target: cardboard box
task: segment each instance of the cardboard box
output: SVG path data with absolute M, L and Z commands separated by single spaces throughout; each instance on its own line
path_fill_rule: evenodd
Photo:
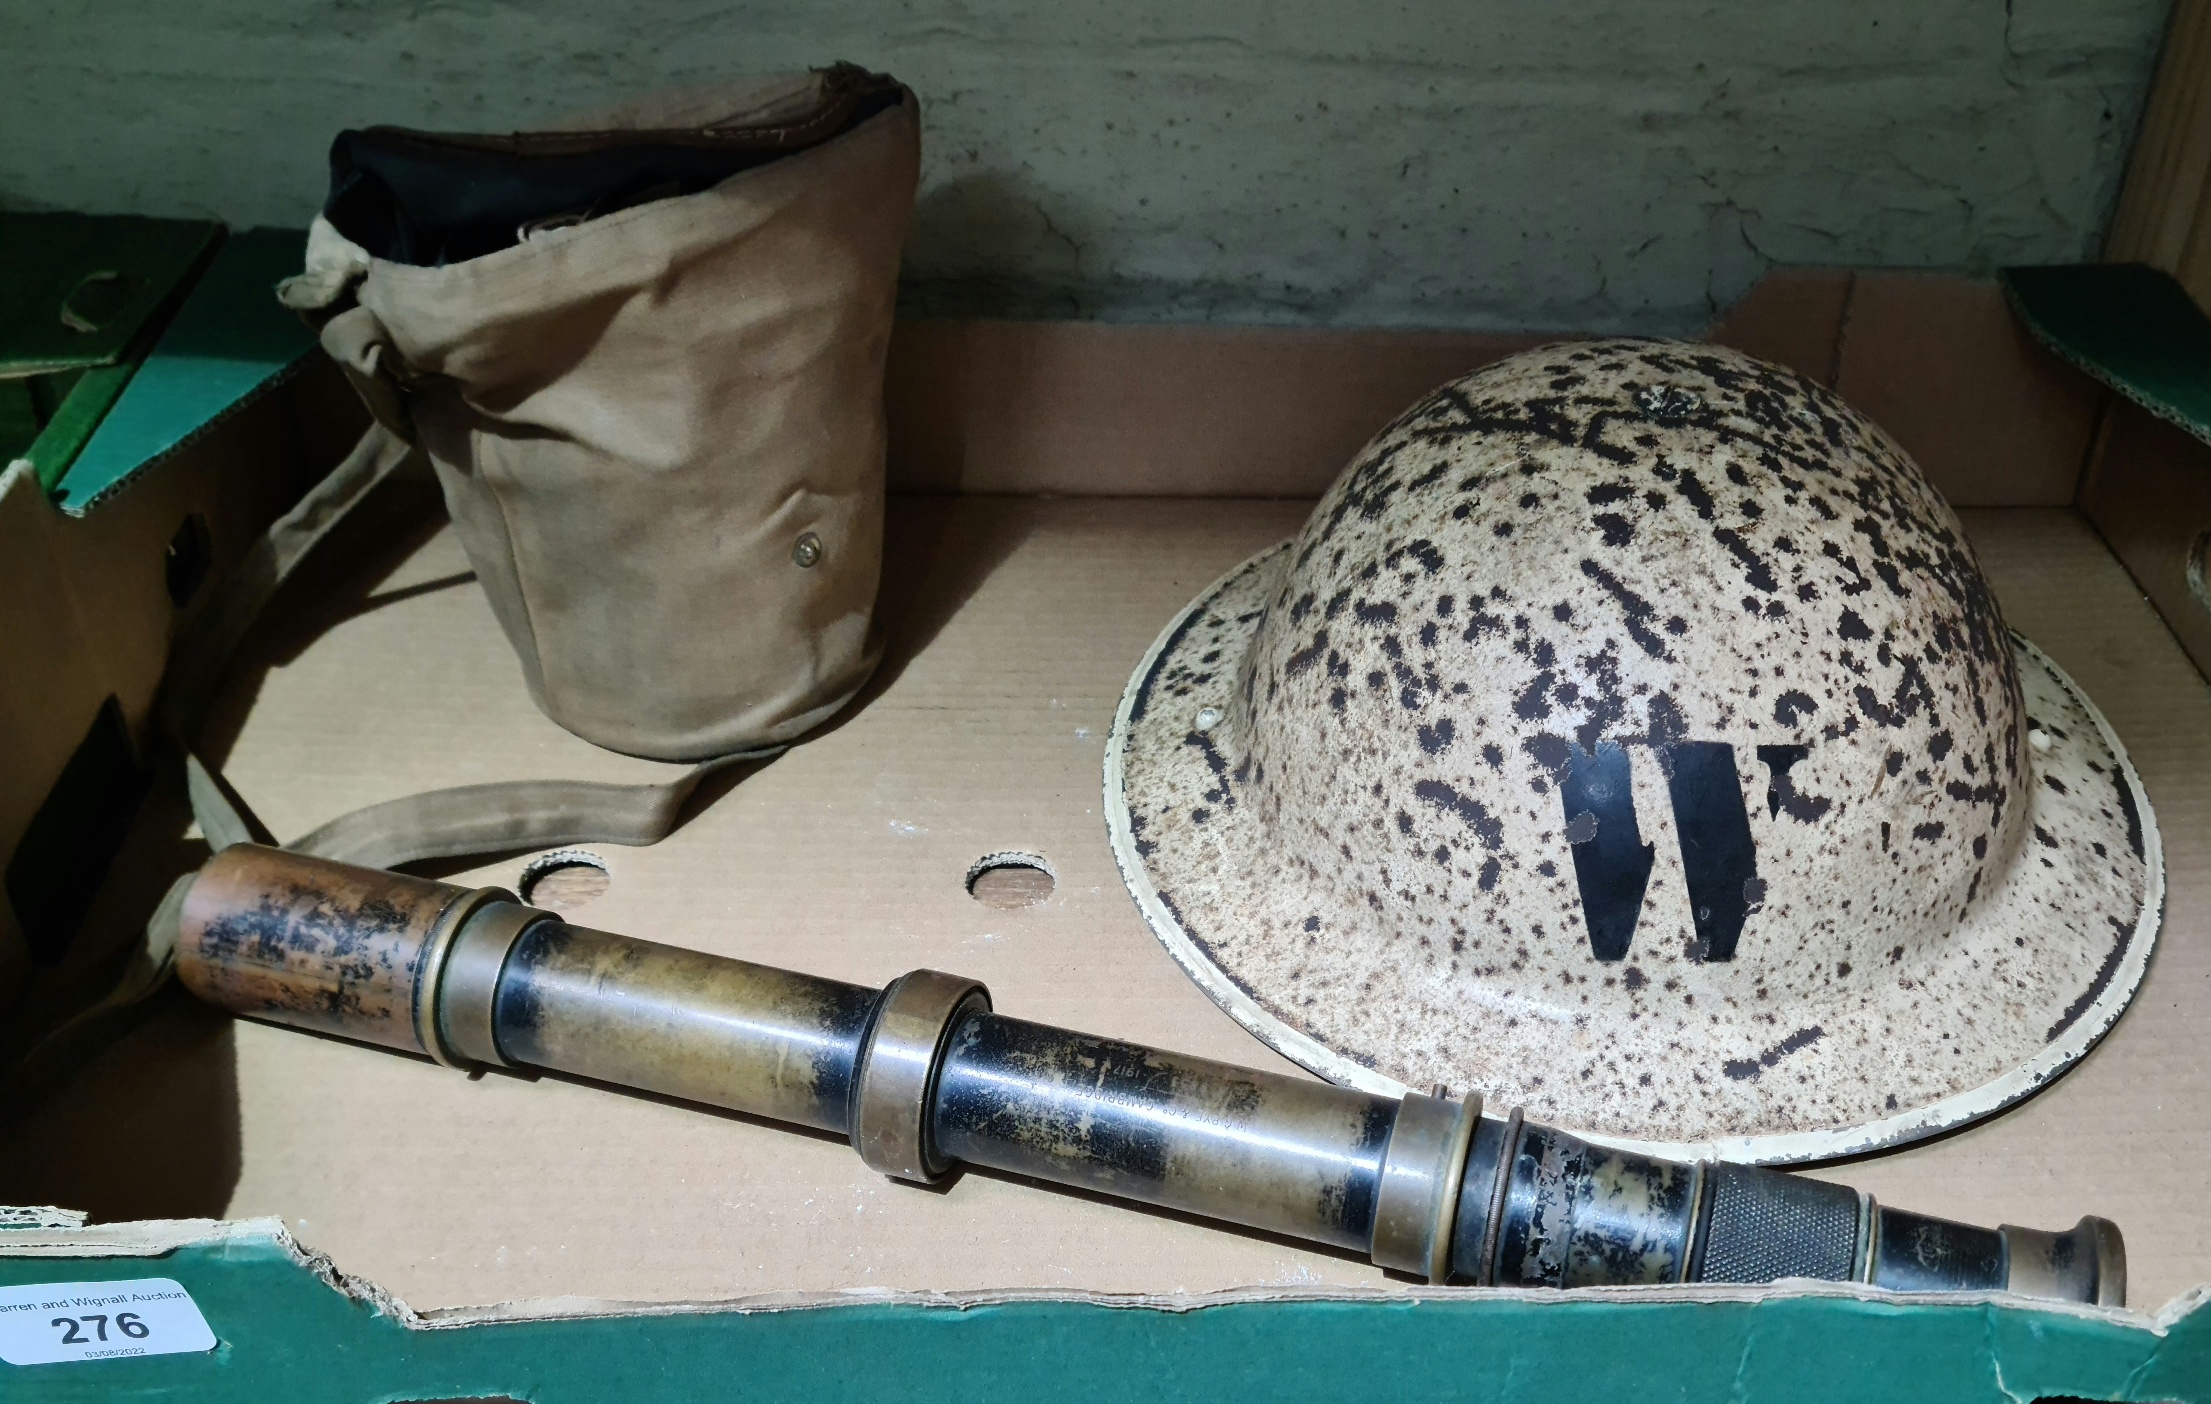
M 301 260 L 303 234 L 253 230 L 223 238 L 217 227 L 120 220 L 126 234 L 150 223 L 180 285 L 143 277 L 138 309 L 158 325 L 150 350 L 138 330 L 106 344 L 132 352 L 114 371 L 117 395 L 92 421 L 77 425 L 67 456 L 8 464 L 0 489 L 0 825 L 0 1065 L 10 1065 L 62 1015 L 114 980 L 114 962 L 163 884 L 159 872 L 180 862 L 176 813 L 127 829 L 153 770 L 152 709 L 173 638 L 192 626 L 265 528 L 343 455 L 367 420 L 340 374 L 314 347 L 313 335 L 269 296 L 274 280 Z M 80 259 L 27 299 L 45 312 L 70 289 Z M 116 263 L 116 240 L 81 239 L 96 268 Z M 33 338 L 28 365 L 52 360 Z M 17 1094 L 0 1086 L 0 1105 Z
M 29 1370 L 52 1397 L 140 1388 L 205 1398 L 1010 1397 L 1414 1394 L 1548 1399 L 1561 1387 L 1698 1398 L 2211 1398 L 2211 1216 L 2199 1212 L 2211 1138 L 2211 1069 L 2197 1047 L 2211 989 L 2211 693 L 2153 606 L 2072 502 L 2106 396 L 2018 331 L 1991 282 L 1816 271 L 1769 278 L 1714 333 L 1838 385 L 1894 429 L 1958 506 L 2007 614 L 2099 702 L 2143 773 L 2165 836 L 2169 899 L 2156 957 L 2129 1014 L 2081 1065 L 2023 1106 L 1936 1141 L 1811 1173 L 1855 1183 L 1889 1204 L 1974 1222 L 2058 1226 L 2100 1212 L 2128 1229 L 2134 1312 L 2035 1307 L 2007 1297 L 1909 1301 L 1830 1286 L 1531 1294 L 1412 1288 L 1354 1257 L 974 1170 L 939 1193 L 883 1181 L 836 1139 L 550 1076 L 461 1075 L 422 1061 L 169 1002 L 16 1127 L 0 1150 L 0 1199 L 88 1209 L 98 1224 L 0 1231 L 0 1285 L 174 1279 L 222 1342 L 214 1351 Z M 883 600 L 891 652 L 856 706 L 812 741 L 742 779 L 715 784 L 680 831 L 651 849 L 597 848 L 612 881 L 573 921 L 869 984 L 927 965 L 983 978 L 1003 1012 L 1295 1073 L 1208 1001 L 1143 927 L 1114 869 L 1099 808 L 1101 751 L 1120 689 L 1161 624 L 1225 568 L 1288 534 L 1362 438 L 1436 382 L 1537 339 L 1245 329 L 947 324 L 902 327 L 893 354 L 894 488 Z M 445 784 L 538 777 L 663 780 L 679 769 L 598 751 L 543 718 L 424 485 L 400 481 L 314 560 L 240 658 L 202 744 L 280 838 L 358 806 Z M 976 858 L 1010 849 L 1042 855 L 1056 878 L 1050 897 L 1020 911 L 981 906 L 964 886 Z M 439 869 L 455 882 L 513 884 L 529 855 Z M 180 806 L 158 795 L 144 820 L 178 844 Z

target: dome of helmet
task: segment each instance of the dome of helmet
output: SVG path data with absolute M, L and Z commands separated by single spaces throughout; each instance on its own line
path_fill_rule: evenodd
M 1349 861 L 1361 904 L 1406 934 L 1433 921 L 1506 930 L 1533 885 L 1563 914 L 1526 934 L 1705 961 L 1729 959 L 1753 910 L 1766 974 L 1791 989 L 1876 970 L 1891 949 L 1944 939 L 2020 836 L 2023 734 L 2018 676 L 2007 631 L 1954 515 L 1892 439 L 1819 388 L 1720 349 L 1604 343 L 1514 359 L 1452 386 L 1391 427 L 1336 485 L 1299 538 L 1251 652 L 1251 680 L 1234 709 L 1248 734 L 1258 824 L 1285 849 Z M 1755 873 L 1746 847 L 1695 866 L 1702 903 L 1660 903 L 1647 923 L 1618 873 L 1616 900 L 1590 913 L 1573 871 L 1543 872 L 1562 836 L 1584 872 L 1634 859 L 1603 822 L 1633 823 L 1626 796 L 1587 795 L 1643 768 L 1647 799 L 1723 763 L 1743 793 L 1699 796 L 1705 838 L 1755 804 L 1777 822 Z
M 2030 818 L 2030 731 L 2017 650 L 1955 516 L 1892 439 L 1821 386 L 1714 346 L 1615 341 L 1553 347 L 1510 358 L 1440 390 L 1385 429 L 1339 478 L 1294 542 L 1228 584 L 1236 608 L 1197 611 L 1154 698 L 1220 696 L 1175 742 L 1203 762 L 1184 803 L 1128 801 L 1134 843 L 1176 852 L 1140 860 L 1210 986 L 1278 1046 L 1342 1080 L 1489 1090 L 1580 1130 L 1648 1144 L 1704 1145 L 1876 1122 L 2003 1076 L 2022 1059 L 2020 1024 L 2072 999 L 2111 944 L 2106 907 L 2138 926 L 2146 862 L 2106 875 L 2100 898 L 2072 914 L 2079 952 L 2053 979 L 2047 949 L 1976 927 L 1975 914 L 2001 888 L 2021 902 L 2022 845 L 2057 838 Z M 2069 843 L 2132 802 L 2105 780 Z M 1867 1083 L 1864 1061 L 1875 1048 L 1895 1070 Z

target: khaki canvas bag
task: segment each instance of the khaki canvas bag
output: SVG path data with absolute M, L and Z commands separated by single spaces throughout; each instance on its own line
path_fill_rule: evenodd
M 565 728 L 617 752 L 688 761 L 797 737 L 838 710 L 864 683 L 880 651 L 870 626 L 880 563 L 885 435 L 881 388 L 899 264 L 918 174 L 918 117 L 913 97 L 892 79 L 841 66 L 741 95 L 692 94 L 603 115 L 565 130 L 493 138 L 349 132 L 334 155 L 334 194 L 311 238 L 307 272 L 283 290 L 290 306 L 327 315 L 321 335 L 388 431 L 420 447 L 434 466 L 456 529 L 540 706 Z M 604 205 L 706 182 L 703 189 L 604 211 Z
M 282 845 L 294 851 L 382 868 L 432 858 L 584 843 L 651 844 L 669 833 L 702 778 L 776 753 L 851 700 L 881 654 L 872 616 L 882 551 L 885 437 L 882 384 L 900 257 L 918 178 L 918 105 L 896 80 L 842 65 L 760 86 L 668 96 L 543 132 L 484 138 L 377 129 L 342 135 L 333 151 L 333 197 L 311 227 L 305 271 L 282 286 L 283 301 L 310 316 L 377 421 L 353 451 L 250 550 L 171 649 L 157 727 L 181 755 L 192 806 L 208 846 L 277 841 L 190 747 L 231 652 L 296 565 L 386 477 L 426 458 L 440 483 L 453 523 L 538 703 L 560 725 L 610 750 L 698 764 L 668 783 L 625 785 L 552 779 L 457 786 L 354 810 Z M 167 981 L 185 876 L 173 886 L 107 994 L 59 1020 L 0 1075 L 0 1122 L 15 1114 L 120 1032 Z

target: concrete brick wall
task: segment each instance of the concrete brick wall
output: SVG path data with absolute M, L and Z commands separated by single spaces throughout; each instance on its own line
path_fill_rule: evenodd
M 500 130 L 652 88 L 847 58 L 897 73 L 923 94 L 929 155 L 905 296 L 912 312 L 1453 327 L 1694 330 L 1772 262 L 1968 268 L 2090 256 L 2111 206 L 2164 19 L 2165 0 L 1408 0 L 1130 0 L 1106 6 L 1051 0 L 628 0 L 0 0 L 0 205 L 213 215 L 238 223 L 302 224 L 319 202 L 328 135 L 367 122 Z

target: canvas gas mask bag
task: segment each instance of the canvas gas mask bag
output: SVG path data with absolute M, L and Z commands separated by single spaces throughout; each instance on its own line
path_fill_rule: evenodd
M 158 724 L 183 750 L 193 808 L 209 845 L 275 840 L 190 746 L 232 650 L 297 563 L 366 495 L 403 465 L 428 460 L 465 550 L 540 707 L 565 728 L 612 751 L 697 765 L 667 784 L 616 785 L 547 779 L 466 786 L 414 795 L 345 814 L 285 847 L 371 866 L 582 842 L 652 844 L 672 829 L 701 778 L 774 753 L 845 706 L 869 677 L 881 650 L 872 619 L 882 551 L 885 434 L 882 383 L 901 253 L 918 179 L 918 104 L 897 80 L 840 65 L 744 88 L 675 94 L 542 131 L 496 137 L 374 128 L 343 133 L 333 146 L 331 195 L 311 229 L 304 272 L 282 285 L 282 300 L 311 319 L 376 420 L 354 451 L 260 540 L 173 649 Z M 175 891 L 117 986 L 0 1077 L 0 1101 L 54 1082 L 167 978 Z
M 884 437 L 881 388 L 900 255 L 918 171 L 918 129 L 913 99 L 896 81 L 843 66 L 738 99 L 682 98 L 598 119 L 589 129 L 486 138 L 376 130 L 344 133 L 333 150 L 333 191 L 288 304 L 327 317 L 321 335 L 388 432 L 417 446 L 435 469 L 454 524 L 539 704 L 560 725 L 608 749 L 664 760 L 697 760 L 794 738 L 836 711 L 863 683 L 879 653 L 870 626 L 881 552 Z

